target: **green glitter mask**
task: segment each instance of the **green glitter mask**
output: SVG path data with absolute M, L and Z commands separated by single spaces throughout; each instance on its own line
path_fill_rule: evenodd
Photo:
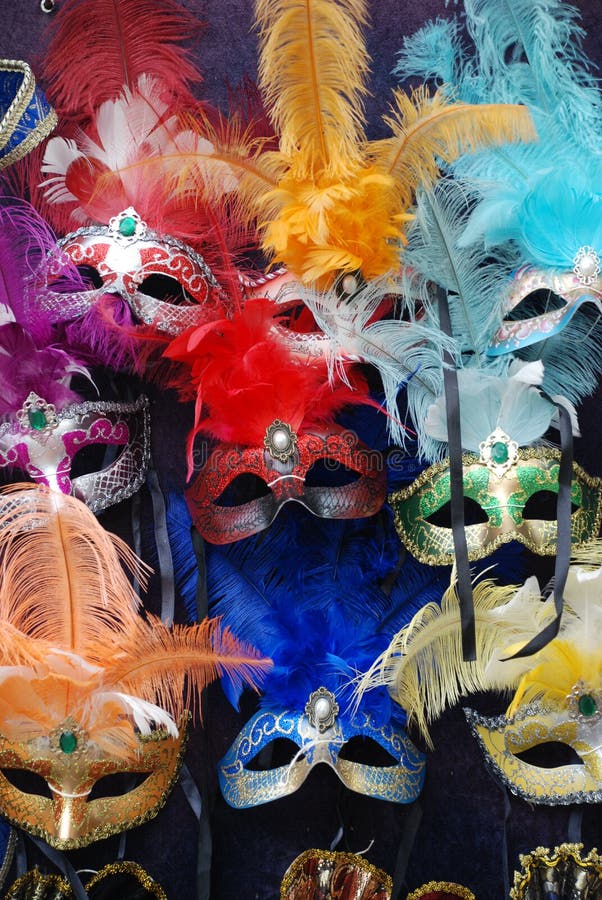
M 559 451 L 543 448 L 529 448 L 515 451 L 515 458 L 496 466 L 495 453 L 487 462 L 472 453 L 463 455 L 463 474 L 464 496 L 483 521 L 465 526 L 469 560 L 485 558 L 504 543 L 518 541 L 539 555 L 555 555 L 558 527 L 555 517 L 548 519 L 534 517 L 538 499 L 544 495 L 557 494 L 560 459 Z M 449 459 L 428 467 L 410 487 L 393 493 L 388 499 L 394 511 L 396 528 L 404 544 L 421 562 L 431 565 L 449 565 L 454 563 L 454 546 L 452 529 L 441 523 L 450 504 L 450 478 Z M 571 532 L 573 545 L 583 544 L 598 536 L 602 514 L 602 479 L 590 477 L 578 464 L 573 464 Z

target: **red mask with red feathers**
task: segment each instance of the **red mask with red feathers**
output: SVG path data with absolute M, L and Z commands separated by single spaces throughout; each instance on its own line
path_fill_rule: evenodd
M 341 381 L 329 385 L 326 361 L 293 353 L 282 329 L 275 327 L 274 304 L 266 299 L 249 301 L 243 312 L 235 317 L 186 332 L 172 342 L 166 356 L 189 366 L 190 377 L 179 381 L 182 396 L 196 399 L 196 421 L 188 443 L 189 475 L 193 466 L 195 435 L 202 433 L 219 441 L 186 494 L 193 520 L 201 535 L 212 543 L 230 543 L 267 528 L 287 501 L 300 502 L 314 514 L 326 518 L 356 518 L 374 515 L 384 503 L 386 475 L 381 455 L 362 444 L 355 434 L 334 423 L 335 415 L 349 404 L 372 404 L 364 378 L 354 373 L 347 384 Z

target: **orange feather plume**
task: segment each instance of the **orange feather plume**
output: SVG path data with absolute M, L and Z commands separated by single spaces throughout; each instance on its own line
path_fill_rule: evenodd
M 92 514 L 80 501 L 34 485 L 19 485 L 0 493 L 0 620 L 4 637 L 0 651 L 0 732 L 9 739 L 26 740 L 48 734 L 70 715 L 98 746 L 119 756 L 135 751 L 139 733 L 148 733 L 153 725 L 177 733 L 175 722 L 190 705 L 196 707 L 204 685 L 225 674 L 238 686 L 242 681 L 255 687 L 271 663 L 252 649 L 240 643 L 213 619 L 191 627 L 168 627 L 154 616 L 141 616 L 127 572 L 144 583 L 146 568 L 121 540 L 105 532 Z

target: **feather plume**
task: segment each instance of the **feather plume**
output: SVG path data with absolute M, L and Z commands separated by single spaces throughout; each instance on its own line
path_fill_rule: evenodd
M 184 43 L 199 35 L 203 26 L 193 15 L 175 0 L 68 0 L 60 6 L 54 19 L 52 35 L 42 73 L 48 95 L 61 118 L 75 118 L 81 122 L 90 117 L 103 102 L 116 98 L 124 88 L 133 89 L 141 75 L 150 75 L 162 81 L 164 99 L 177 98 L 189 104 L 195 103 L 190 91 L 190 85 L 200 81 L 200 74 L 192 63 L 190 51 L 183 47 Z
M 142 583 L 146 569 L 123 542 L 105 532 L 87 508 L 75 499 L 32 486 L 18 486 L 0 494 L 0 618 L 4 633 L 0 662 L 0 731 L 9 738 L 24 739 L 48 734 L 71 714 L 98 746 L 123 757 L 137 750 L 136 728 L 145 734 L 154 726 L 177 733 L 175 722 L 186 707 L 197 705 L 200 692 L 208 682 L 225 673 L 238 691 L 242 683 L 256 685 L 271 663 L 253 649 L 240 643 L 216 621 L 205 621 L 199 626 L 170 628 L 155 617 L 138 615 L 139 602 L 121 563 Z
M 431 96 L 426 88 L 420 86 L 409 96 L 397 89 L 394 93 L 394 107 L 384 122 L 392 129 L 393 137 L 373 144 L 370 152 L 386 173 L 394 175 L 398 188 L 401 208 L 406 209 L 411 205 L 413 192 L 419 187 L 429 188 L 439 177 L 438 160 L 450 163 L 463 153 L 473 152 L 493 144 L 535 140 L 537 135 L 529 112 L 526 108 L 517 105 L 491 104 L 476 105 L 450 102 L 441 90 Z
M 302 513 L 292 516 L 284 510 L 278 527 L 249 539 L 236 548 L 208 547 L 208 586 L 214 609 L 237 635 L 244 635 L 273 658 L 274 668 L 266 680 L 261 704 L 266 708 L 302 710 L 310 693 L 321 683 L 337 694 L 342 710 L 349 705 L 351 675 L 374 658 L 387 643 L 392 632 L 411 616 L 415 608 L 441 590 L 440 572 L 407 562 L 389 593 L 384 590 L 385 583 L 399 571 L 400 549 L 388 518 L 380 518 L 376 523 L 311 520 Z M 385 690 L 368 697 L 364 708 L 384 724 L 395 713 Z M 293 553 L 298 564 L 292 569 L 288 563 Z
M 58 641 L 61 647 L 75 653 L 81 653 L 89 640 L 107 637 L 119 628 L 136 621 L 139 601 L 121 565 L 121 559 L 138 580 L 145 581 L 144 569 L 124 542 L 104 531 L 84 504 L 54 492 L 33 487 L 16 486 L 0 494 L 0 572 L 1 594 L 0 617 L 37 640 Z
M 428 723 L 438 717 L 446 707 L 456 704 L 463 694 L 477 691 L 509 688 L 521 678 L 515 671 L 495 673 L 486 669 L 491 658 L 500 658 L 508 645 L 523 638 L 525 633 L 525 617 L 521 608 L 519 616 L 510 616 L 507 601 L 516 588 L 496 585 L 490 581 L 483 581 L 473 587 L 477 651 L 477 661 L 464 662 L 461 643 L 460 611 L 455 585 L 450 586 L 443 596 L 440 604 L 431 602 L 423 607 L 406 627 L 395 636 L 386 650 L 357 682 L 356 701 L 363 699 L 365 693 L 375 687 L 387 685 L 394 698 L 406 709 L 409 721 L 414 721 L 429 744 Z M 542 618 L 553 618 L 553 612 L 549 603 L 538 612 Z M 535 595 L 531 585 L 527 596 L 532 600 Z M 538 590 L 535 596 L 539 604 L 540 596 Z
M 337 181 L 350 174 L 360 160 L 360 144 L 364 138 L 362 102 L 366 92 L 365 82 L 368 70 L 368 59 L 361 30 L 367 21 L 365 0 L 257 0 L 256 18 L 260 31 L 259 83 L 275 127 L 280 137 L 280 153 L 291 161 L 293 177 L 310 178 L 320 173 Z
M 501 99 L 524 103 L 542 110 L 549 119 L 556 120 L 575 141 L 600 156 L 599 136 L 602 128 L 602 102 L 593 68 L 582 49 L 584 30 L 578 23 L 580 13 L 574 6 L 561 0 L 517 0 L 466 0 L 466 25 L 477 49 L 479 69 L 486 89 L 494 101 Z
M 171 343 L 165 354 L 168 358 L 185 363 L 190 370 L 190 377 L 180 385 L 184 396 L 196 395 L 196 419 L 188 446 L 200 430 L 227 442 L 250 445 L 261 445 L 267 427 L 277 418 L 287 422 L 296 431 L 324 427 L 332 422 L 336 413 L 346 404 L 370 403 L 366 381 L 359 375 L 353 375 L 353 389 L 348 378 L 332 386 L 328 384 L 326 368 L 322 360 L 310 360 L 297 356 L 276 329 L 276 308 L 271 300 L 259 299 L 247 303 L 241 313 L 229 320 L 223 320 L 185 332 Z M 204 404 L 205 414 L 200 414 Z
M 425 83 L 435 81 L 439 86 L 454 85 L 461 81 L 464 88 L 467 80 L 462 70 L 465 56 L 460 38 L 460 26 L 457 18 L 447 19 L 438 19 L 427 23 L 413 35 L 404 36 L 401 49 L 398 54 L 398 60 L 392 72 L 401 82 L 410 79 L 419 79 Z
M 346 297 L 340 297 L 333 291 L 327 292 L 304 289 L 299 296 L 311 311 L 317 323 L 330 340 L 329 366 L 331 375 L 336 372 L 341 376 L 340 366 L 347 360 L 359 359 L 376 367 L 383 383 L 389 430 L 393 442 L 405 446 L 409 434 L 399 418 L 398 402 L 401 389 L 414 385 L 416 392 L 433 402 L 439 391 L 442 378 L 442 358 L 444 348 L 455 354 L 457 345 L 436 327 L 417 321 L 402 321 L 385 318 L 373 321 L 386 296 L 397 295 L 400 290 L 399 280 L 389 275 L 361 285 L 350 303 Z

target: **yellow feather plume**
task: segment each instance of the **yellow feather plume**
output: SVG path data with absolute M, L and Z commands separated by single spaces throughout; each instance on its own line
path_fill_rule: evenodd
M 335 179 L 348 177 L 361 159 L 361 144 L 364 138 L 363 98 L 366 93 L 365 83 L 368 70 L 368 58 L 361 29 L 367 20 L 365 0 L 257 0 L 256 18 L 260 31 L 259 83 L 280 139 L 280 152 L 290 163 L 291 175 L 302 180 L 324 174 Z
M 401 208 L 408 208 L 418 187 L 429 188 L 439 176 L 438 161 L 450 163 L 463 153 L 472 152 L 489 146 L 510 142 L 536 140 L 537 134 L 527 107 L 511 104 L 492 104 L 474 105 L 463 103 L 451 103 L 441 89 L 431 96 L 426 87 L 419 87 L 410 96 L 399 90 L 394 91 L 394 104 L 391 115 L 384 120 L 391 129 L 393 137 L 371 144 L 370 153 L 371 158 L 396 180 Z

